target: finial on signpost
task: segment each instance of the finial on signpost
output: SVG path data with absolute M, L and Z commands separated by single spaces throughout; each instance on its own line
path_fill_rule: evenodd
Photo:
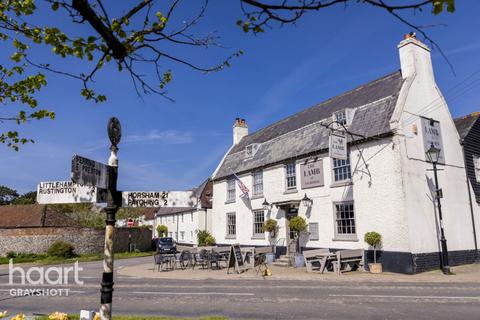
M 120 141 L 122 133 L 120 121 L 115 117 L 113 117 L 109 119 L 109 121 L 107 127 L 108 134 L 111 144 L 110 151 L 111 149 L 111 154 L 107 163 L 111 166 L 118 166 L 118 159 L 117 154 L 118 148 L 117 146 Z

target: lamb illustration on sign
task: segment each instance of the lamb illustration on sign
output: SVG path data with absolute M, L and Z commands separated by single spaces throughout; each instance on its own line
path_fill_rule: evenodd
M 193 191 L 124 191 L 122 194 L 122 207 L 191 207 L 197 204 L 197 199 Z

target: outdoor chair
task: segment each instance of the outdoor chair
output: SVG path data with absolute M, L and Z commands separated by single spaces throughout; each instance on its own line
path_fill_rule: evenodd
M 192 269 L 193 269 L 198 265 L 202 266 L 203 269 L 208 266 L 208 251 L 204 249 L 194 254 L 194 263 Z
M 153 271 L 154 269 L 155 271 L 155 264 L 157 267 L 157 271 L 163 271 L 163 266 L 166 265 L 167 265 L 167 269 L 169 267 L 171 262 L 171 258 L 165 255 L 160 253 L 156 253 L 155 255 L 154 253 L 154 261 L 155 263 Z
M 257 275 L 258 274 L 260 273 L 263 276 L 268 267 L 266 263 L 266 254 L 264 253 L 257 253 L 259 254 L 255 254 L 254 263 L 254 267 Z
M 186 250 L 185 250 L 181 252 L 176 261 L 181 269 L 185 269 L 190 265 L 192 264 L 192 255 L 190 251 Z
M 220 265 L 221 258 L 220 254 L 214 251 L 212 251 L 208 256 L 208 261 L 209 269 L 213 269 L 213 265 L 217 266 L 216 267 L 216 269 L 220 269 L 221 268 Z

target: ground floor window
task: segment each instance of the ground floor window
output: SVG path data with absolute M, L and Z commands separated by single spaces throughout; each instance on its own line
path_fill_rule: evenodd
M 343 202 L 335 203 L 334 206 L 335 210 L 336 236 L 340 237 L 345 236 L 349 237 L 356 236 L 356 229 L 354 209 L 354 205 L 353 200 L 349 202 Z
M 236 214 L 234 213 L 227 213 L 227 237 L 235 237 L 236 235 Z
M 257 211 L 253 211 L 253 236 L 260 236 L 264 237 L 265 233 L 264 234 L 263 228 L 265 220 L 264 216 L 264 211 L 262 210 L 255 210 Z
M 308 228 L 309 236 L 309 240 L 319 240 L 319 228 L 318 223 L 309 223 Z

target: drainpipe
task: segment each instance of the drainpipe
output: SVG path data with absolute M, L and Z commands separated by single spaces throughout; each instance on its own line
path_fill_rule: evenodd
M 475 260 L 478 261 L 478 249 L 476 232 L 474 214 L 473 208 L 472 197 L 470 189 L 470 185 L 469 180 L 467 166 L 467 160 L 464 148 L 464 139 L 460 139 L 460 145 L 462 146 L 462 150 L 464 159 L 464 164 L 466 176 L 467 189 L 468 191 L 470 209 L 472 222 L 473 234 L 475 249 L 475 256 L 476 256 Z

